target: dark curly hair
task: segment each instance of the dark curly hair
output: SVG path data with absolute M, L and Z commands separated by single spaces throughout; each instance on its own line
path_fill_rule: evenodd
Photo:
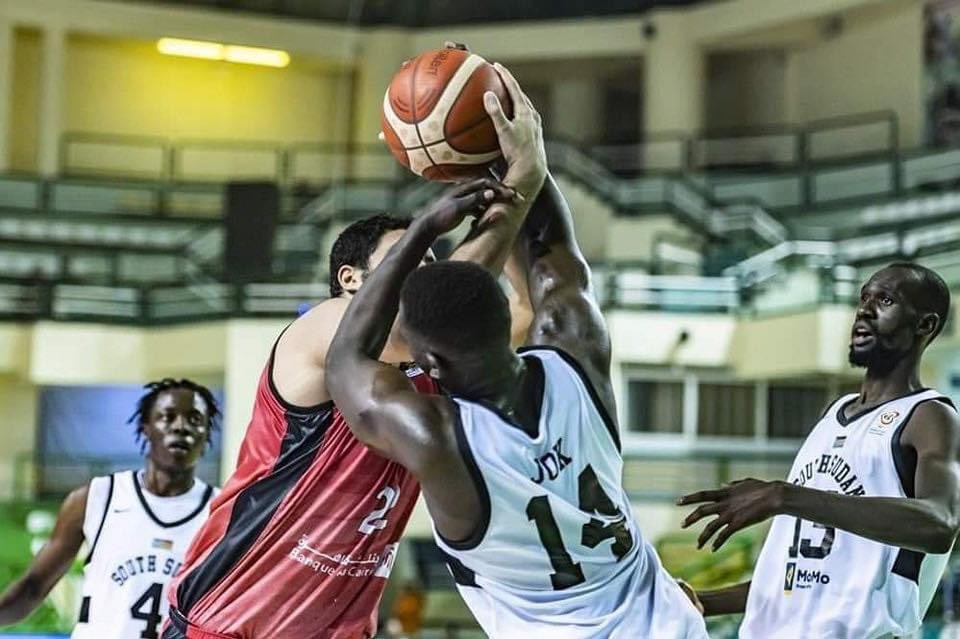
M 329 261 L 329 285 L 331 297 L 337 297 L 344 293 L 338 279 L 338 270 L 346 264 L 366 271 L 369 267 L 370 256 L 374 253 L 383 235 L 390 231 L 407 229 L 411 222 L 411 218 L 397 217 L 384 214 L 380 214 L 354 222 L 341 232 L 331 249 Z
M 401 290 L 404 323 L 407 328 L 434 344 L 461 352 L 471 349 L 482 348 L 500 341 L 509 343 L 511 323 L 508 300 L 493 275 L 484 268 L 474 263 L 461 261 L 441 261 L 422 266 L 409 274 Z
M 219 429 L 219 422 L 222 412 L 212 392 L 206 387 L 188 379 L 163 378 L 157 381 L 152 381 L 144 385 L 147 392 L 139 399 L 136 410 L 126 422 L 136 424 L 136 440 L 140 445 L 141 454 L 146 451 L 147 441 L 144 426 L 160 394 L 166 391 L 184 389 L 200 394 L 207 406 L 209 422 L 209 430 L 211 434 Z M 208 447 L 212 440 L 208 436 Z

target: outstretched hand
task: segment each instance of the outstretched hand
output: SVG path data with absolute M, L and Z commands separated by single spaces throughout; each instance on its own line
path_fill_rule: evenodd
M 512 74 L 502 65 L 495 62 L 494 66 L 500 76 L 513 103 L 513 119 L 508 119 L 496 94 L 489 91 L 484 94 L 484 106 L 494 125 L 507 167 L 503 180 L 504 184 L 516 189 L 523 198 L 533 200 L 544 182 L 547 171 L 547 164 L 543 138 L 541 117 Z
M 431 203 L 425 211 L 419 216 L 438 237 L 458 227 L 467 216 L 481 216 L 492 203 L 500 201 L 510 201 L 515 197 L 516 192 L 491 178 L 481 178 L 451 187 L 440 197 Z
M 712 515 L 717 517 L 706 525 L 698 540 L 698 549 L 703 547 L 716 534 L 712 547 L 713 552 L 718 550 L 733 533 L 781 513 L 783 505 L 784 482 L 770 482 L 753 479 L 746 479 L 733 482 L 719 489 L 696 492 L 677 499 L 677 505 L 703 504 L 686 517 L 681 526 L 687 528 L 699 520 Z

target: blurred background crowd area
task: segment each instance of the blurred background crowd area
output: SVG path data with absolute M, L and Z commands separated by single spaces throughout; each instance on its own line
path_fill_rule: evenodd
M 306 305 L 327 296 L 327 253 L 336 234 L 353 220 L 383 211 L 412 214 L 442 188 L 408 174 L 377 141 L 384 90 L 402 60 L 453 39 L 511 68 L 543 116 L 550 166 L 575 212 L 577 232 L 611 329 L 627 485 L 639 522 L 673 574 L 703 587 L 747 578 L 765 530 L 746 531 L 716 555 L 694 551 L 695 533 L 680 533 L 676 495 L 744 476 L 782 479 L 800 442 L 831 398 L 857 388 L 858 374 L 847 365 L 847 339 L 859 283 L 878 266 L 904 258 L 935 268 L 956 291 L 960 281 L 960 2 L 908 0 L 612 0 L 533 2 L 510 0 L 169 0 L 165 2 L 70 0 L 0 0 L 0 500 L 0 583 L 20 573 L 49 532 L 59 499 L 92 476 L 141 464 L 129 417 L 143 382 L 165 376 L 189 377 L 216 389 L 225 407 L 225 427 L 205 459 L 200 476 L 213 482 L 230 474 L 250 411 L 256 382 L 276 334 Z M 384 636 L 470 639 L 481 636 L 455 591 L 431 538 L 425 511 L 417 508 L 380 615 Z M 960 336 L 952 319 L 924 360 L 924 382 L 960 400 Z M 76 617 L 77 578 L 74 574 L 19 631 L 67 633 Z M 923 630 L 931 638 L 947 632 L 959 605 L 951 570 Z M 734 636 L 737 620 L 722 620 L 710 629 L 716 637 Z

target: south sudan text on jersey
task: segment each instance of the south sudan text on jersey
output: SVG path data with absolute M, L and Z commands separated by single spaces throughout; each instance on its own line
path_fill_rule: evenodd
M 182 563 L 178 558 L 171 556 L 159 556 L 155 554 L 133 556 L 120 563 L 111 573 L 111 579 L 119 586 L 124 586 L 132 577 L 140 575 L 158 574 L 168 578 L 176 575 Z
M 852 466 L 840 454 L 834 453 L 832 454 L 820 454 L 809 461 L 799 469 L 799 473 L 789 481 L 794 484 L 802 486 L 813 480 L 815 474 L 826 475 L 832 478 L 836 483 L 838 491 L 846 495 L 857 496 L 866 495 L 866 490 L 855 473 Z

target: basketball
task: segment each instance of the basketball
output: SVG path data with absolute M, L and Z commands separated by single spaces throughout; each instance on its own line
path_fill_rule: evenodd
M 493 66 L 480 56 L 463 50 L 446 48 L 427 52 L 405 62 L 392 80 L 385 94 L 382 115 L 382 128 L 386 142 L 395 157 L 413 172 L 431 180 L 452 182 L 488 174 L 488 167 L 501 156 L 494 124 L 483 107 L 484 92 L 491 91 L 497 95 L 508 118 L 513 116 L 512 104 L 503 82 Z

